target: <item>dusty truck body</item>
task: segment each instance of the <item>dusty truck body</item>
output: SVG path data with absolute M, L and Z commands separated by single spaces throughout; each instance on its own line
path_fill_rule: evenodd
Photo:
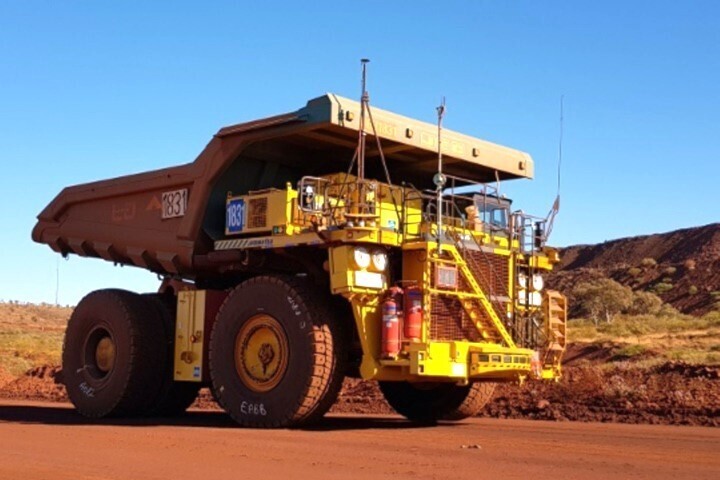
M 545 221 L 511 210 L 510 202 L 496 191 L 504 180 L 533 177 L 533 161 L 527 154 L 447 130 L 439 138 L 436 126 L 373 108 L 371 130 L 360 103 L 330 94 L 312 100 L 296 112 L 222 128 L 193 163 L 64 189 L 39 216 L 32 238 L 64 255 L 75 254 L 148 269 L 164 278 L 158 293 L 141 295 L 115 289 L 92 292 L 79 303 L 68 325 L 62 359 L 69 396 L 79 411 L 87 416 L 169 414 L 185 410 L 201 386 L 209 386 L 221 406 L 240 424 L 250 426 L 295 426 L 319 419 L 332 404 L 346 375 L 377 380 L 390 405 L 412 420 L 458 419 L 475 413 L 491 396 L 495 383 L 558 378 L 565 341 L 565 298 L 543 288 L 542 274 L 558 261 L 557 251 L 545 246 Z M 363 170 L 356 174 L 350 167 L 363 137 Z M 436 188 L 439 149 L 443 157 L 444 191 Z

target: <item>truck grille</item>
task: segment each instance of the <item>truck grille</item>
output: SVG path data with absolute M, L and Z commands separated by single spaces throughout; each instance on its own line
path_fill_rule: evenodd
M 262 197 L 260 198 L 250 199 L 248 203 L 247 228 L 265 228 L 267 225 L 267 215 L 268 197 Z
M 430 338 L 433 340 L 461 340 L 480 341 L 480 335 L 470 318 L 463 308 L 460 301 L 455 297 L 443 295 L 433 295 L 431 302 L 431 311 Z
M 488 289 L 485 293 L 490 296 L 509 296 L 508 279 L 509 281 L 509 259 L 507 256 L 490 253 L 486 253 L 474 250 L 466 250 L 466 261 L 476 278 L 478 282 L 483 288 Z
M 431 299 L 431 306 L 430 339 L 447 341 L 458 340 L 481 341 L 481 336 L 458 298 L 451 295 L 433 295 Z M 504 304 L 493 300 L 493 298 L 509 296 L 509 260 L 507 256 L 485 253 L 468 249 L 465 253 L 468 266 L 486 295 L 490 298 L 498 316 L 503 319 L 505 315 Z M 472 290 L 461 274 L 459 280 L 459 290 L 467 292 Z M 488 327 L 491 323 L 490 319 L 485 311 L 481 308 L 482 323 Z

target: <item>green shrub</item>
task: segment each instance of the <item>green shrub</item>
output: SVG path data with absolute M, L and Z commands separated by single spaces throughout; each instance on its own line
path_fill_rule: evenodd
M 698 289 L 695 285 L 691 285 L 688 290 L 688 293 L 691 295 L 695 295 L 698 293 Z
M 709 326 L 720 326 L 720 312 L 716 311 L 712 311 L 707 313 L 701 318 Z
M 644 267 L 651 268 L 649 267 L 654 267 L 657 265 L 657 261 L 655 259 L 651 258 L 647 257 L 649 258 L 643 258 L 640 264 Z
M 612 323 L 607 323 L 599 324 L 597 327 L 598 332 L 606 335 L 612 338 L 624 338 L 632 336 L 633 332 L 628 328 L 627 322 L 623 321 L 615 321 Z
M 712 365 L 720 363 L 720 355 L 716 353 L 708 353 L 706 356 L 704 363 Z
M 673 289 L 673 284 L 669 283 L 663 281 L 663 282 L 658 283 L 652 287 L 652 291 L 657 295 L 661 295 L 668 292 Z
M 672 317 L 680 315 L 680 314 L 677 309 L 675 309 L 672 305 L 665 303 L 663 303 L 661 307 L 659 313 L 658 311 L 657 316 L 662 317 Z M 694 317 L 690 317 L 688 318 L 692 318 Z
M 576 341 L 581 339 L 585 341 L 594 341 L 598 336 L 598 331 L 594 324 L 591 320 L 583 319 L 571 319 L 568 324 L 568 333 L 570 342 Z
M 628 358 L 632 358 L 643 354 L 647 352 L 647 347 L 639 344 L 631 345 L 619 349 L 615 352 L 615 356 L 620 357 Z
M 678 268 L 674 267 L 671 266 L 664 269 L 663 272 L 666 275 L 673 275 L 676 273 L 677 269 Z
M 662 300 L 656 295 L 650 292 L 637 291 L 639 292 L 634 292 L 631 305 L 625 312 L 633 315 L 654 314 L 658 314 L 663 306 Z
M 629 269 L 628 268 L 627 272 L 630 276 L 635 277 L 639 276 L 642 272 L 641 268 L 633 267 Z

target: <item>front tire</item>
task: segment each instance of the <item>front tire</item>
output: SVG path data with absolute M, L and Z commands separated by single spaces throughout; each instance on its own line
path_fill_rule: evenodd
M 494 383 L 477 382 L 466 386 L 446 383 L 379 382 L 379 386 L 386 400 L 395 411 L 412 421 L 421 422 L 434 422 L 440 420 L 458 421 L 475 415 L 491 400 L 495 387 Z
M 162 330 L 157 322 L 148 322 L 146 318 L 148 307 L 140 296 L 131 292 L 110 289 L 92 292 L 81 300 L 71 316 L 66 331 L 63 348 L 63 377 L 69 398 L 79 412 L 86 417 L 95 418 L 144 414 L 157 394 L 160 383 L 160 369 L 156 366 L 162 364 L 164 352 L 163 348 L 158 349 L 156 343 L 162 335 Z
M 294 427 L 311 423 L 321 418 L 335 401 L 343 380 L 346 349 L 342 326 L 328 307 L 330 300 L 296 277 L 260 276 L 242 283 L 229 295 L 219 312 L 211 336 L 209 358 L 213 389 L 219 403 L 232 418 L 242 426 L 267 428 Z

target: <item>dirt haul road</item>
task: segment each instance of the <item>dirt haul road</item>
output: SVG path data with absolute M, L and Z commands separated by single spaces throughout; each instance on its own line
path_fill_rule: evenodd
M 397 478 L 510 479 L 545 478 L 590 479 L 720 479 L 720 429 L 696 427 L 641 426 L 635 425 L 476 419 L 461 423 L 418 428 L 394 416 L 330 416 L 315 430 L 250 430 L 237 428 L 220 412 L 193 412 L 181 419 L 90 422 L 78 416 L 68 405 L 1 400 L 0 405 L 0 479 L 106 480 L 113 479 L 284 479 L 304 478 L 321 479 Z

